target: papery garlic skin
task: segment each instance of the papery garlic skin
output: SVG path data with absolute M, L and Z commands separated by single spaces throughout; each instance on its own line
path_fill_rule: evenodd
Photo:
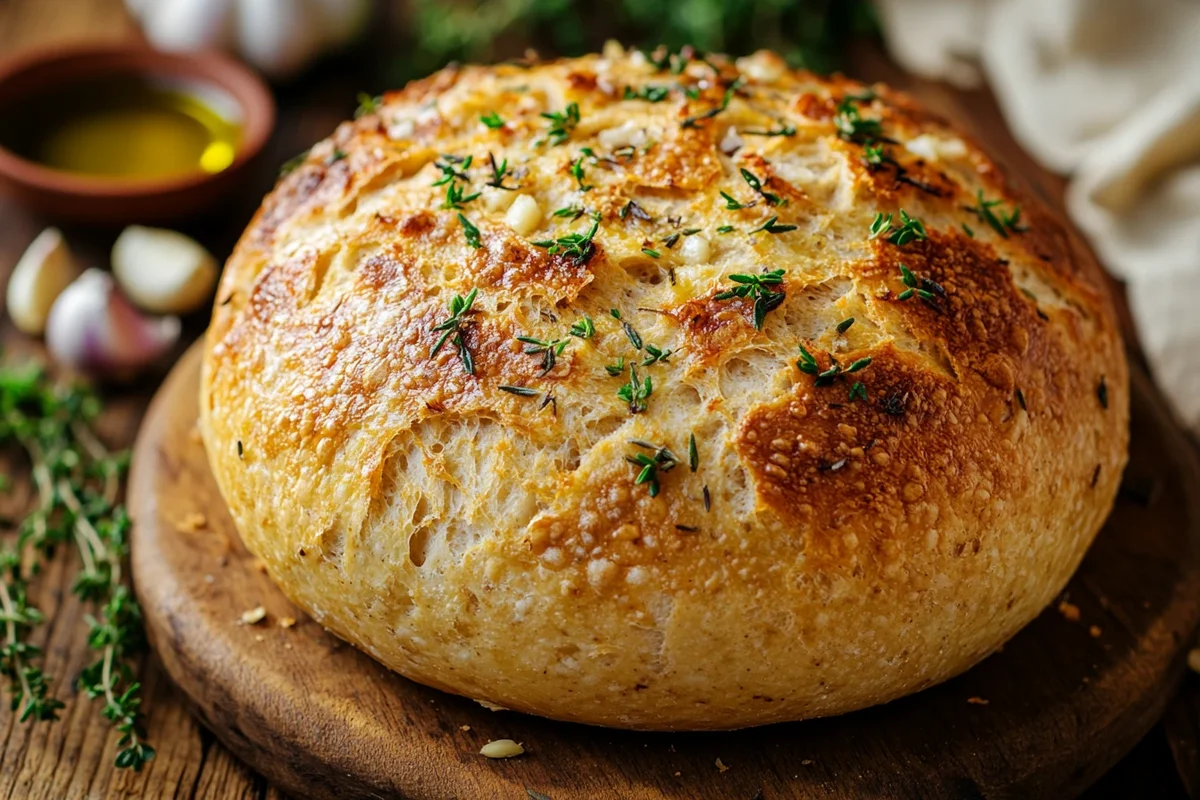
M 51 307 L 56 299 L 78 274 L 76 263 L 60 231 L 55 228 L 47 228 L 30 244 L 14 268 L 6 290 L 6 308 L 16 327 L 24 333 L 37 336 L 44 332 Z
M 186 314 L 205 305 L 215 287 L 218 271 L 216 259 L 202 246 L 190 237 L 174 231 L 131 225 L 123 231 L 114 244 L 111 258 L 113 274 L 125 295 L 143 310 L 159 314 Z
M 271 77 L 284 78 L 294 75 L 323 53 L 346 44 L 365 26 L 373 7 L 369 0 L 126 0 L 126 7 L 141 24 L 145 36 L 156 48 L 172 51 L 189 51 L 220 49 L 234 52 Z
M 144 317 L 118 292 L 111 275 L 98 269 L 89 269 L 61 293 L 51 308 L 46 327 L 46 343 L 52 358 L 63 366 L 97 376 L 127 376 L 152 363 L 169 350 L 178 340 L 181 330 L 180 318 L 172 316 L 157 318 Z

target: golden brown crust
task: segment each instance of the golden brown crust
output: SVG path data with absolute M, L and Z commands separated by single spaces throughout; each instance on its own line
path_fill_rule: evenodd
M 332 630 L 413 679 L 503 706 L 571 720 L 643 728 L 721 728 L 832 714 L 891 699 L 966 670 L 1029 621 L 1065 583 L 1110 509 L 1126 455 L 1128 398 L 1124 353 L 1099 272 L 1047 210 L 1014 189 L 983 151 L 908 98 L 884 88 L 787 71 L 775 55 L 689 63 L 680 76 L 658 71 L 642 56 L 619 52 L 543 64 L 451 68 L 385 97 L 379 110 L 340 127 L 267 197 L 226 267 L 207 340 L 201 423 L 215 474 L 244 538 L 288 595 Z M 756 320 L 754 298 L 728 298 L 732 276 L 781 269 L 782 301 Z M 658 461 L 656 497 L 627 459 L 658 454 L 631 439 L 669 448 L 679 465 Z M 451 297 L 479 291 L 456 334 L 433 356 Z M 640 414 L 617 394 L 633 362 L 654 387 Z M 902 210 L 922 223 L 928 238 L 898 238 Z M 548 242 L 587 233 L 595 218 L 595 237 L 574 251 Z M 517 336 L 567 344 L 552 359 Z M 571 102 L 579 106 L 561 138 L 551 131 Z M 509 207 L 519 195 L 539 206 L 532 218 Z M 589 339 L 568 334 L 587 315 L 596 331 Z M 688 436 L 697 440 L 697 469 L 688 467 Z M 504 189 L 487 185 L 505 161 Z M 480 122 L 491 111 L 504 120 L 498 129 Z M 460 214 L 480 233 L 475 248 Z M 655 360 L 648 344 L 674 352 Z

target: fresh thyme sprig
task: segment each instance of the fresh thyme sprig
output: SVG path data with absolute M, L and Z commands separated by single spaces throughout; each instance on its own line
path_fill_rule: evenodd
M 1001 209 L 999 216 L 992 210 L 1001 204 L 1002 200 L 985 200 L 983 190 L 979 189 L 977 193 L 977 206 L 967 208 L 990 226 L 1003 238 L 1008 238 L 1010 232 L 1017 233 L 1027 230 L 1020 222 L 1021 206 L 1014 206 L 1011 211 L 1006 212 Z
M 780 234 L 796 230 L 798 226 L 791 224 L 782 224 L 778 223 L 778 215 L 773 215 L 757 228 L 750 230 L 750 234 L 761 232 L 765 232 L 769 234 Z
M 728 86 L 719 105 L 700 114 L 686 118 L 681 124 L 683 128 L 693 128 L 697 127 L 699 122 L 712 118 L 726 110 L 730 102 L 737 91 L 742 85 L 744 81 L 743 77 L 738 77 L 733 83 Z
M 100 408 L 98 397 L 84 389 L 55 387 L 41 369 L 1 369 L 0 374 L 0 445 L 17 446 L 29 456 L 38 503 L 19 525 L 15 546 L 0 553 L 0 606 L 4 623 L 3 644 L 0 648 L 0 673 L 8 678 L 13 710 L 20 711 L 19 720 L 54 720 L 63 703 L 49 696 L 47 680 L 38 663 L 41 650 L 25 641 L 31 630 L 43 620 L 39 611 L 28 603 L 28 580 L 59 545 L 74 544 L 83 565 L 72 589 L 83 601 L 96 603 L 97 617 L 87 617 L 90 628 L 88 643 L 100 659 L 83 671 L 78 682 L 88 696 L 105 698 L 103 714 L 121 732 L 115 766 L 139 770 L 154 757 L 154 750 L 145 740 L 140 725 L 138 685 L 127 660 L 143 647 L 140 609 L 123 580 L 123 561 L 127 554 L 128 515 L 117 501 L 121 477 L 127 465 L 126 453 L 111 453 L 95 435 L 91 426 Z
M 779 128 L 771 129 L 749 129 L 738 131 L 742 135 L 753 135 L 771 137 L 791 137 L 795 135 L 797 130 L 794 126 L 781 122 Z
M 647 355 L 641 362 L 641 366 L 649 366 L 657 362 L 669 363 L 669 357 L 675 352 L 671 349 L 664 350 L 653 344 L 647 343 L 645 348 Z
M 357 99 L 359 104 L 354 114 L 354 119 L 359 119 L 363 117 L 377 112 L 380 108 L 382 104 L 383 96 L 373 96 L 364 92 L 358 92 Z
M 576 233 L 550 240 L 543 240 L 531 242 L 538 247 L 545 248 L 552 255 L 561 253 L 572 258 L 576 266 L 582 266 L 589 260 L 594 250 L 593 240 L 598 229 L 600 218 L 600 214 L 594 214 L 593 222 L 588 231 L 584 233 Z
M 872 101 L 875 95 L 869 91 L 862 95 L 847 95 L 839 105 L 834 120 L 839 137 L 847 141 L 863 144 L 871 142 L 882 135 L 882 125 L 879 119 L 864 119 L 861 114 L 858 103 Z
M 452 155 L 442 154 L 443 161 L 434 162 L 434 167 L 442 172 L 442 177 L 431 185 L 436 187 L 451 183 L 456 180 L 461 180 L 468 183 L 471 179 L 466 173 L 473 161 L 473 156 L 460 157 Z
M 490 129 L 499 129 L 504 127 L 505 122 L 495 110 L 494 110 L 485 115 L 482 115 L 480 119 L 483 124 Z
M 653 103 L 661 102 L 669 97 L 670 91 L 670 87 L 666 86 L 654 86 L 648 85 L 636 90 L 629 86 L 626 86 L 623 93 L 623 100 L 642 100 Z
M 784 290 L 776 290 L 770 287 L 778 286 L 783 283 L 784 269 L 776 269 L 756 275 L 742 274 L 731 274 L 728 279 L 737 285 L 733 288 L 714 295 L 714 300 L 754 297 L 754 322 L 756 329 L 761 330 L 767 313 L 780 306 L 785 300 Z
M 522 352 L 528 355 L 542 355 L 542 370 L 541 377 L 546 375 L 555 367 L 557 357 L 561 355 L 568 344 L 567 340 L 544 341 L 528 336 L 518 336 L 517 340 L 527 345 Z
M 507 191 L 514 191 L 519 187 L 505 186 L 503 181 L 508 174 L 508 161 L 506 158 L 497 163 L 493 153 L 489 152 L 488 157 L 493 176 L 485 185 Z
M 627 403 L 631 414 L 637 414 L 645 411 L 647 407 L 647 401 L 653 392 L 653 384 L 650 376 L 646 376 L 643 381 L 639 377 L 636 362 L 630 362 L 629 367 L 630 380 L 619 388 L 617 392 L 618 396 Z
M 655 497 L 660 493 L 659 472 L 668 472 L 680 463 L 678 458 L 668 447 L 658 445 L 639 439 L 631 439 L 629 443 L 640 448 L 652 451 L 653 456 L 638 452 L 633 455 L 627 455 L 626 460 L 640 469 L 635 479 L 635 485 L 648 484 L 650 497 Z
M 874 239 L 887 233 L 887 241 L 898 246 L 902 246 L 913 240 L 923 240 L 928 238 L 927 232 L 922 222 L 918 219 L 909 216 L 904 209 L 900 209 L 899 214 L 900 218 L 898 226 L 893 221 L 893 214 L 877 212 L 870 227 L 869 239 Z
M 459 211 L 457 218 L 462 228 L 468 245 L 474 249 L 479 249 L 482 247 L 481 234 L 478 228 L 463 214 Z
M 748 208 L 756 204 L 757 200 L 747 204 L 741 202 L 728 193 L 722 190 L 720 193 L 726 202 L 725 208 L 729 210 L 739 210 L 744 208 Z
M 572 324 L 570 331 L 570 335 L 583 339 L 591 339 L 595 334 L 595 325 L 593 320 L 588 315 L 584 315 L 582 319 Z
M 929 304 L 936 306 L 936 302 L 939 296 L 944 297 L 946 293 L 944 288 L 936 282 L 928 278 L 918 278 L 905 264 L 900 264 L 901 281 L 907 288 L 898 295 L 898 300 L 905 301 L 915 296 Z
M 449 340 L 457 350 L 465 372 L 472 375 L 475 373 L 473 357 L 463 337 L 463 329 L 464 317 L 471 312 L 473 304 L 477 295 L 477 288 L 473 288 L 465 297 L 455 294 L 451 299 L 449 305 L 450 317 L 433 328 L 434 332 L 443 332 L 429 354 L 431 359 L 435 356 Z M 460 214 L 460 219 L 466 219 Z
M 586 193 L 595 187 L 584 182 L 585 176 L 584 160 L 586 153 L 577 158 L 572 164 L 571 169 L 571 174 L 576 179 L 580 193 Z M 590 152 L 590 148 L 585 148 L 585 150 Z
M 764 189 L 762 181 L 747 169 L 741 167 L 740 172 L 743 178 L 750 187 L 754 191 L 763 197 L 769 205 L 775 206 L 780 205 L 782 201 L 778 196 L 768 192 Z
M 548 141 L 553 145 L 560 145 L 569 139 L 571 133 L 580 121 L 579 105 L 575 102 L 570 102 L 562 112 L 544 112 L 540 115 L 551 122 L 551 126 L 547 134 Z
M 454 181 L 447 184 L 446 197 L 442 206 L 443 209 L 454 209 L 458 210 L 463 208 L 464 204 L 478 198 L 480 193 L 476 192 L 469 195 L 465 195 L 462 185 Z
M 691 60 L 696 57 L 695 49 L 690 45 L 684 45 L 676 51 L 669 47 L 661 46 L 649 52 L 643 51 L 643 54 L 654 68 L 659 71 L 666 70 L 673 74 L 681 74 Z
M 845 368 L 830 354 L 830 368 L 822 370 L 813 354 L 801 343 L 800 348 L 800 358 L 796 364 L 798 369 L 802 372 L 816 377 L 814 384 L 819 387 L 832 385 L 838 377 L 848 374 L 853 374 L 869 366 L 873 362 L 871 357 L 860 358 Z M 857 389 L 853 389 L 850 400 L 853 400 Z
M 580 206 L 567 206 L 555 210 L 552 215 L 557 218 L 569 218 L 573 220 L 577 219 L 582 216 L 586 212 L 584 208 Z

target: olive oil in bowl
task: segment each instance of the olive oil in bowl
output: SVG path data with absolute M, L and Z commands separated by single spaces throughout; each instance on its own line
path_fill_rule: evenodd
M 3 115 L 9 118 L 0 122 L 0 143 L 22 158 L 52 169 L 87 177 L 136 182 L 175 178 L 191 174 L 217 174 L 232 165 L 243 135 L 235 100 L 212 88 L 133 76 L 113 76 L 102 79 L 82 82 L 54 92 L 53 96 L 39 95 L 21 103 L 21 113 Z

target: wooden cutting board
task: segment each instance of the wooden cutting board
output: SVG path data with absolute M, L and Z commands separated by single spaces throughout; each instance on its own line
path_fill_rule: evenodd
M 1052 606 L 998 653 L 959 678 L 898 702 L 837 718 L 726 733 L 648 734 L 593 728 L 484 709 L 470 701 L 410 683 L 324 631 L 285 600 L 243 547 L 220 497 L 196 432 L 199 350 L 194 347 L 169 376 L 149 410 L 135 449 L 128 501 L 134 517 L 133 570 L 151 639 L 170 675 L 192 699 L 201 718 L 235 754 L 297 797 L 513 798 L 710 798 L 714 800 L 894 797 L 933 798 L 1068 797 L 1085 787 L 1119 759 L 1156 721 L 1181 676 L 1184 651 L 1200 616 L 1200 472 L 1194 455 L 1143 372 L 1134 368 L 1132 457 L 1117 507 L 1065 593 L 1080 618 Z M 494 762 L 477 754 L 483 743 L 500 737 L 524 742 L 526 756 Z M 258 624 L 243 624 L 242 615 L 261 606 L 267 614 Z

